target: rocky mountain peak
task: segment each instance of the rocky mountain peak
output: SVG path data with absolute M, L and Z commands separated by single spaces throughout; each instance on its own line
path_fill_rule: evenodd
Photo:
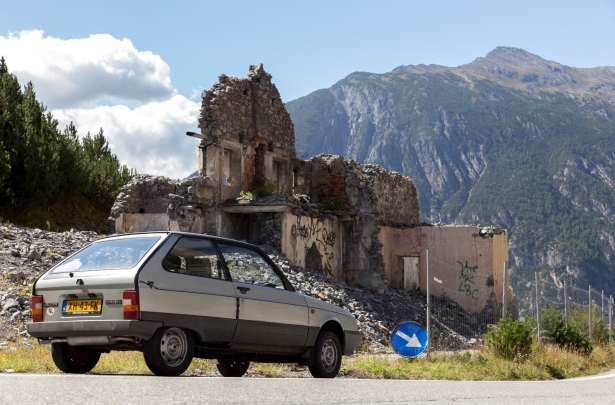
M 466 77 L 470 75 L 477 79 L 488 79 L 510 88 L 524 91 L 530 94 L 535 94 L 536 89 L 543 93 L 564 93 L 574 97 L 589 97 L 612 103 L 615 103 L 615 68 L 574 68 L 552 61 L 547 60 L 522 49 L 511 47 L 497 47 L 484 57 L 476 58 L 473 62 L 459 67 L 457 73 L 463 73 Z

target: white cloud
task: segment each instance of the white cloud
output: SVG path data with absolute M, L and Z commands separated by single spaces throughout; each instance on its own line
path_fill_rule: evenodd
M 0 36 L 0 53 L 6 60 L 9 71 L 16 75 L 22 85 L 32 80 L 38 101 L 47 106 L 62 128 L 72 120 L 81 136 L 89 132 L 94 135 L 102 128 L 113 152 L 128 168 L 134 168 L 141 174 L 161 175 L 176 178 L 182 178 L 196 171 L 198 141 L 185 135 L 187 130 L 196 130 L 200 104 L 178 94 L 171 84 L 169 67 L 160 56 L 147 51 L 138 51 L 129 39 L 120 40 L 106 34 L 92 35 L 87 38 L 61 39 L 45 36 L 41 30 L 31 30 Z
M 148 103 L 133 109 L 123 105 L 101 106 L 89 109 L 76 108 L 52 111 L 53 116 L 61 122 L 61 128 L 72 120 L 81 135 L 85 135 L 88 131 L 93 135 L 103 128 L 105 138 L 109 141 L 112 152 L 117 155 L 121 162 L 131 168 L 136 168 L 140 174 L 161 175 L 174 178 L 183 178 L 197 170 L 197 161 L 198 141 L 185 135 L 187 130 L 193 130 L 196 126 L 200 105 L 180 95 L 176 95 L 165 101 Z
M 96 103 L 100 100 L 142 101 L 169 98 L 174 92 L 169 75 L 170 68 L 159 56 L 147 51 L 138 51 L 128 39 L 119 40 L 107 34 L 91 35 L 87 38 L 70 39 L 66 40 L 45 36 L 41 30 L 34 30 L 11 33 L 6 37 L 0 36 L 0 49 L 7 62 L 10 71 L 16 75 L 23 84 L 29 81 L 34 83 L 38 98 L 52 108 L 59 108 Z

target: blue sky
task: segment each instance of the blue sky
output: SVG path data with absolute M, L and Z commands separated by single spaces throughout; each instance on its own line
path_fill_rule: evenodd
M 222 73 L 245 78 L 250 64 L 264 63 L 285 103 L 330 86 L 356 70 L 382 74 L 402 65 L 431 64 L 458 66 L 482 57 L 498 46 L 518 47 L 544 58 L 573 67 L 615 66 L 615 0 L 449 1 L 378 0 L 244 1 L 240 0 L 162 1 L 33 1 L 24 0 L 4 3 L 0 17 L 0 53 L 22 84 L 32 81 L 39 99 L 63 125 L 72 120 L 82 134 L 103 128 L 113 150 L 126 165 L 142 173 L 181 178 L 196 170 L 197 141 L 184 135 L 186 131 L 196 131 L 201 92 L 210 88 Z

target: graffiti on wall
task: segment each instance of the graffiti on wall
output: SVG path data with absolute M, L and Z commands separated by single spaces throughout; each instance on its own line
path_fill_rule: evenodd
M 292 224 L 291 235 L 294 240 L 303 244 L 306 255 L 306 267 L 316 268 L 322 271 L 324 275 L 334 278 L 331 262 L 334 258 L 334 254 L 337 237 L 336 232 L 325 227 L 323 223 L 314 218 L 309 218 L 309 222 L 302 223 L 301 217 L 297 217 L 296 224 Z
M 475 300 L 479 299 L 478 298 L 478 288 L 475 286 L 474 277 L 478 269 L 478 266 L 470 266 L 467 261 L 464 263 L 457 261 L 460 266 L 460 274 L 459 278 L 460 282 L 458 289 L 458 291 L 462 292 L 465 296 Z

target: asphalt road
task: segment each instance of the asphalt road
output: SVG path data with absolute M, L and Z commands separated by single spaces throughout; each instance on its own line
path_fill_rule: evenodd
M 536 404 L 544 405 L 581 404 L 586 405 L 615 403 L 615 371 L 601 375 L 587 378 L 556 381 L 530 382 L 425 381 L 409 380 L 372 380 L 344 379 L 322 380 L 310 378 L 245 378 L 181 377 L 172 378 L 149 376 L 125 375 L 60 375 L 0 374 L 0 405 L 37 404 L 56 404 L 65 403 L 85 405 L 130 404 L 301 404 L 465 404 L 479 405 Z

